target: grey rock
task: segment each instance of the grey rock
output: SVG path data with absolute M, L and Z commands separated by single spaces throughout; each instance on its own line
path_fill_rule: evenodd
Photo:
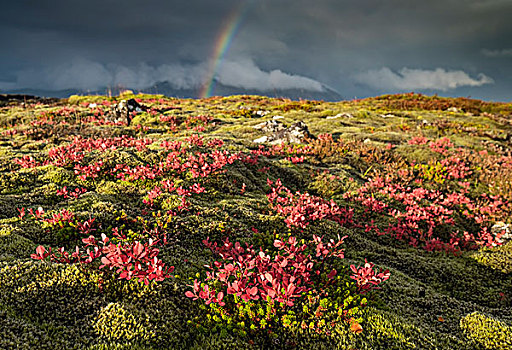
M 266 130 L 272 134 L 261 137 L 253 141 L 259 143 L 267 142 L 271 144 L 294 143 L 300 144 L 306 142 L 306 140 L 314 138 L 314 136 L 310 133 L 306 124 L 302 122 L 297 122 L 293 124 L 288 128 L 284 128 L 284 125 L 281 123 L 273 120 L 260 124 L 262 132 Z
M 147 109 L 146 107 L 140 104 L 134 99 L 130 99 L 128 100 L 121 100 L 114 108 L 114 113 L 117 118 L 126 118 L 127 124 L 129 126 L 132 119 L 132 111 L 137 113 Z
M 287 127 L 281 122 L 279 122 L 274 120 L 270 120 L 256 125 L 253 128 L 260 130 L 264 132 L 277 132 L 281 130 L 283 130 Z

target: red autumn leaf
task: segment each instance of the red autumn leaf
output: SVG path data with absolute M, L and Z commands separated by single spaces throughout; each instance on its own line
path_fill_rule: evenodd
M 272 283 L 273 279 L 271 274 L 269 273 L 265 273 L 265 277 L 268 282 Z
M 133 248 L 133 255 L 136 257 L 140 256 L 140 255 L 144 249 L 143 245 L 140 242 L 136 241 Z
M 40 256 L 42 257 L 44 254 L 46 250 L 44 247 L 45 246 L 39 245 L 36 249 L 36 253 Z

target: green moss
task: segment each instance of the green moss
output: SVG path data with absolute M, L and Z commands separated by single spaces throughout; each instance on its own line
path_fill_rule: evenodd
M 431 159 L 435 157 L 428 147 L 423 147 L 421 148 L 408 145 L 402 145 L 396 149 L 397 153 L 405 158 L 409 161 L 414 161 L 417 163 L 427 163 Z
M 106 96 L 97 95 L 95 96 L 89 95 L 83 96 L 75 95 L 71 95 L 67 100 L 68 103 L 72 105 L 79 105 L 83 103 L 100 103 L 106 100 L 111 100 L 113 99 Z
M 87 350 L 147 350 L 158 349 L 147 345 L 143 345 L 135 343 L 130 342 L 126 344 L 119 344 L 114 342 L 114 343 L 103 344 L 99 344 L 91 346 L 92 347 L 87 348 Z
M 27 171 L 22 172 L 12 172 L 0 173 L 0 192 L 2 195 L 22 193 L 28 190 L 30 186 L 34 184 L 35 177 L 33 172 Z
M 33 242 L 26 238 L 14 233 L 12 227 L 0 227 L 0 260 L 5 260 L 24 259 L 28 258 L 33 251 L 35 246 Z
M 133 339 L 142 340 L 146 340 L 155 336 L 154 332 L 148 328 L 149 315 L 136 315 L 121 304 L 117 303 L 110 303 L 102 308 L 99 313 L 97 318 L 93 322 L 95 331 L 101 336 L 109 340 L 127 340 L 129 341 Z
M 502 246 L 501 246 L 490 249 L 481 249 L 481 250 L 472 254 L 471 257 L 481 264 L 503 272 L 508 274 L 512 273 L 512 241 L 510 241 Z
M 33 325 L 36 331 L 47 335 L 41 338 L 49 338 L 41 347 L 58 342 L 67 343 L 66 348 L 72 346 L 69 344 L 87 344 L 90 340 L 94 333 L 89 321 L 98 306 L 103 303 L 97 284 L 98 280 L 98 274 L 86 274 L 76 266 L 65 265 L 31 261 L 23 262 L 0 262 L 0 309 L 4 309 L 11 315 L 11 319 L 20 325 L 24 324 Z
M 136 115 L 132 120 L 132 125 L 136 125 L 153 126 L 158 125 L 159 121 L 158 117 L 157 116 L 153 116 L 146 112 L 141 112 Z
M 344 267 L 363 264 L 365 258 L 391 271 L 391 279 L 374 295 L 360 334 L 355 334 L 340 326 L 335 339 L 308 332 L 279 331 L 272 337 L 253 335 L 245 337 L 196 328 L 186 323 L 194 316 L 205 317 L 200 303 L 184 296 L 194 278 L 213 258 L 202 242 L 206 237 L 219 243 L 226 238 L 259 246 L 271 246 L 274 234 L 286 235 L 293 231 L 268 207 L 266 179 L 279 179 L 293 191 L 308 192 L 336 200 L 339 205 L 353 207 L 357 219 L 365 209 L 344 200 L 343 193 L 356 189 L 400 156 L 417 164 L 440 157 L 426 146 L 408 145 L 406 140 L 421 135 L 434 139 L 446 134 L 459 146 L 478 151 L 486 148 L 482 140 L 509 149 L 504 139 L 511 125 L 507 118 L 512 106 L 417 95 L 396 95 L 364 100 L 333 103 L 288 100 L 253 96 L 216 97 L 202 100 L 166 98 L 164 102 L 155 100 L 163 96 L 137 95 L 132 92 L 113 98 L 102 96 L 75 96 L 57 103 L 24 108 L 15 106 L 0 110 L 0 132 L 15 127 L 19 134 L 0 137 L 0 349 L 258 349 L 475 349 L 488 348 L 483 338 L 499 343 L 485 332 L 509 332 L 511 321 L 511 244 L 455 256 L 418 250 L 387 235 L 380 236 L 373 230 L 365 231 L 363 227 L 341 227 L 333 221 L 318 221 L 295 234 L 301 238 L 319 235 L 328 239 L 346 235 Z M 145 286 L 137 281 L 125 281 L 97 269 L 99 262 L 89 270 L 79 266 L 31 261 L 30 256 L 39 244 L 80 244 L 54 239 L 61 229 L 46 233 L 40 223 L 31 219 L 19 220 L 16 208 L 44 208 L 48 214 L 64 208 L 74 211 L 79 219 L 95 218 L 95 236 L 110 235 L 114 226 L 119 226 L 132 240 L 148 234 L 134 218 L 142 216 L 151 231 L 155 218 L 142 212 L 151 210 L 140 200 L 162 179 L 129 181 L 116 180 L 108 175 L 89 181 L 78 180 L 72 167 L 41 166 L 34 169 L 22 169 L 12 161 L 27 154 L 43 162 L 49 149 L 67 143 L 70 136 L 96 137 L 129 136 L 153 138 L 156 142 L 146 150 L 120 149 L 86 154 L 81 165 L 102 161 L 108 169 L 120 163 L 130 166 L 157 164 L 166 157 L 166 151 L 159 147 L 160 140 L 180 140 L 196 132 L 180 127 L 174 134 L 154 126 L 147 135 L 133 127 L 83 124 L 79 127 L 73 117 L 56 116 L 58 109 L 71 106 L 82 116 L 93 115 L 87 103 L 115 102 L 127 98 L 143 99 L 143 104 L 164 111 L 168 107 L 178 107 L 166 112 L 181 121 L 199 114 L 211 115 L 217 123 L 201 133 L 207 140 L 216 136 L 225 142 L 222 150 L 247 152 L 258 147 L 251 141 L 263 134 L 252 126 L 280 114 L 287 125 L 302 119 L 313 134 L 332 133 L 334 138 L 351 142 L 348 150 L 321 149 L 302 164 L 292 164 L 281 157 L 260 157 L 257 165 L 236 162 L 228 166 L 225 172 L 209 178 L 168 177 L 178 186 L 200 182 L 206 189 L 205 193 L 188 197 L 190 207 L 174 216 L 167 222 L 167 245 L 159 245 L 159 257 L 169 265 L 175 266 L 178 277 Z M 44 126 L 37 135 L 23 135 L 33 121 L 41 119 L 42 112 L 71 124 L 60 129 Z M 75 200 L 56 196 L 55 191 L 63 187 L 87 187 L 88 193 Z M 176 209 L 179 198 L 165 192 L 153 207 L 163 211 Z M 465 113 L 449 113 L 444 110 L 451 106 L 503 114 L 478 117 Z M 157 117 L 140 112 L 133 124 L 160 125 Z M 487 184 L 473 182 L 468 195 L 473 199 L 489 191 Z M 391 218 L 368 213 L 379 228 L 386 228 Z M 468 313 L 476 310 L 488 318 L 469 321 Z M 353 114 L 353 118 L 325 119 L 342 112 Z M 255 110 L 271 111 L 266 117 L 256 119 Z M 456 219 L 455 227 L 445 229 L 463 229 L 465 224 Z M 367 138 L 371 140 L 370 145 L 351 141 Z M 396 145 L 391 152 L 383 149 L 388 142 Z M 397 116 L 383 119 L 380 115 L 389 113 Z M 125 219 L 119 219 L 121 211 L 127 212 Z M 104 280 L 100 290 L 98 283 L 100 275 Z M 509 183 L 504 172 L 503 184 Z
M 37 180 L 48 183 L 52 183 L 61 186 L 68 186 L 75 181 L 75 176 L 72 170 L 69 170 L 61 167 L 57 167 L 52 165 L 49 165 L 44 167 L 40 167 L 38 170 L 40 173 Z
M 364 325 L 364 330 L 362 336 L 364 339 L 364 343 L 374 344 L 374 349 L 407 349 L 428 348 L 435 342 L 432 338 L 425 334 L 421 329 L 391 312 L 383 311 L 371 308 L 367 312 L 369 315 Z
M 500 321 L 476 312 L 464 316 L 460 321 L 460 326 L 465 335 L 472 341 L 483 346 L 485 349 L 508 350 L 512 350 L 512 327 Z
M 145 189 L 145 187 L 141 186 L 140 182 L 138 183 L 125 180 L 111 181 L 107 180 L 103 180 L 96 184 L 95 192 L 100 195 L 103 196 L 119 198 L 119 199 L 124 198 L 137 197 L 145 194 L 148 189 Z

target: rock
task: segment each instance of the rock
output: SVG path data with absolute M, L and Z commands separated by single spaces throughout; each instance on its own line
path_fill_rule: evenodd
M 495 236 L 502 234 L 502 236 L 496 240 L 500 243 L 504 243 L 512 239 L 512 229 L 511 225 L 500 221 L 501 222 L 496 222 L 491 228 L 491 233 Z
M 269 130 L 272 135 L 264 136 L 253 141 L 259 143 L 267 142 L 271 144 L 294 143 L 304 143 L 306 139 L 315 138 L 310 133 L 305 123 L 301 122 L 297 122 L 293 124 L 288 128 L 284 128 L 284 125 L 281 123 L 273 121 L 269 121 L 256 126 L 263 130 Z M 281 130 L 270 131 L 274 128 L 280 128 L 283 127 Z
M 262 143 L 267 142 L 268 138 L 267 136 L 262 136 L 264 137 L 261 137 L 257 139 L 256 139 L 252 142 L 257 143 Z
M 261 130 L 264 132 L 277 132 L 281 130 L 283 130 L 287 127 L 281 122 L 278 122 L 274 120 L 270 120 L 272 121 L 267 121 L 259 124 L 255 126 L 253 126 L 253 128 Z
M 269 112 L 270 111 L 268 111 L 259 110 L 255 112 L 256 115 L 263 116 L 267 115 Z
M 397 117 L 396 115 L 392 114 L 381 114 L 380 117 L 385 118 L 393 118 Z
M 273 119 L 274 120 L 283 119 L 284 117 L 285 116 L 276 115 L 278 116 L 274 116 Z
M 146 107 L 141 105 L 134 99 L 130 99 L 128 100 L 122 100 L 114 107 L 114 111 L 115 115 L 119 118 L 126 118 L 127 124 L 128 126 L 133 118 L 132 111 L 137 113 L 147 109 Z
M 272 144 L 280 144 L 285 142 L 292 143 L 303 143 L 307 139 L 312 137 L 305 123 L 301 122 L 297 122 L 292 124 L 289 128 L 279 131 L 274 135 L 273 139 L 268 141 Z
M 345 118 L 351 118 L 355 117 L 351 114 L 347 113 L 339 113 L 334 116 L 327 116 L 326 119 L 330 119 Z
M 447 109 L 446 110 L 446 111 L 451 112 L 457 113 L 461 112 L 461 110 L 455 107 L 451 107 Z
M 97 106 L 97 104 L 95 103 L 90 103 L 88 106 L 88 108 L 96 108 Z

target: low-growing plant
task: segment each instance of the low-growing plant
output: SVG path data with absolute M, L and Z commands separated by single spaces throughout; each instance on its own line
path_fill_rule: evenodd
M 290 227 L 295 226 L 303 229 L 312 222 L 324 219 L 332 220 L 342 225 L 348 225 L 353 223 L 353 209 L 340 207 L 332 200 L 330 202 L 319 197 L 313 196 L 308 193 L 301 193 L 299 192 L 293 193 L 278 180 L 274 184 L 271 180 L 267 180 L 267 184 L 271 187 L 271 192 L 267 195 L 271 208 L 281 215 L 285 217 L 285 223 Z
M 256 249 L 247 243 L 245 248 L 238 242 L 234 244 L 227 239 L 220 245 L 204 239 L 203 243 L 220 259 L 207 266 L 204 279 L 195 279 L 191 291 L 187 291 L 186 295 L 194 300 L 204 300 L 207 316 L 205 320 L 197 318 L 190 323 L 197 327 L 214 327 L 222 332 L 235 331 L 243 335 L 250 333 L 259 333 L 275 335 L 284 329 L 293 333 L 309 330 L 332 337 L 349 329 L 359 333 L 362 320 L 362 311 L 368 302 L 365 293 L 375 289 L 390 277 L 389 271 L 377 271 L 370 262 L 361 267 L 351 266 L 352 275 L 342 263 L 344 253 L 341 246 L 345 237 L 323 242 L 322 237 L 314 236 L 312 240 L 299 242 L 293 235 L 285 239 L 275 238 L 272 247 Z
M 125 237 L 117 230 L 113 230 L 114 236 L 119 243 L 115 244 L 103 233 L 100 241 L 91 235 L 87 238 L 82 239 L 84 247 L 76 247 L 74 251 L 70 253 L 62 247 L 53 252 L 50 246 L 48 250 L 43 246 L 38 246 L 35 254 L 31 255 L 32 259 L 39 260 L 49 259 L 50 261 L 62 263 L 78 263 L 84 266 L 98 266 L 97 262 L 102 262 L 98 269 L 108 268 L 108 272 L 114 270 L 119 279 L 127 279 L 125 280 L 137 279 L 145 284 L 149 284 L 152 281 L 161 281 L 169 277 L 175 267 L 166 267 L 165 263 L 158 258 L 159 249 L 155 247 L 158 242 L 151 238 L 146 242 L 135 241 L 131 242 L 127 242 Z

